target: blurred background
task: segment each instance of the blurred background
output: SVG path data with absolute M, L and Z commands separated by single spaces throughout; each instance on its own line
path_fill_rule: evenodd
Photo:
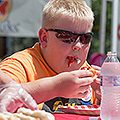
M 44 6 L 49 0 L 22 0 L 18 1 L 14 0 L 0 0 L 0 60 L 1 60 L 15 52 L 28 48 L 34 45 L 34 43 L 38 42 L 38 33 L 37 35 L 38 30 L 41 26 L 42 14 L 42 10 Z M 120 52 L 119 47 L 120 43 L 120 25 L 119 12 L 120 0 L 85 0 L 87 3 L 92 9 L 94 13 L 95 18 L 94 22 L 93 33 L 94 33 L 91 46 L 88 57 L 88 62 L 91 64 L 95 64 L 101 66 L 101 65 L 104 60 L 106 56 L 105 56 L 108 51 L 112 51 L 117 52 L 118 56 L 119 59 L 120 57 Z

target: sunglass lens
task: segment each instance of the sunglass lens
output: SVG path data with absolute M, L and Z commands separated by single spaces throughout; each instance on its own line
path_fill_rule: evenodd
M 57 38 L 61 39 L 63 42 L 67 43 L 71 44 L 70 43 L 74 42 L 74 41 L 76 38 L 76 36 L 70 34 L 65 32 L 59 32 L 61 33 L 57 33 L 55 34 Z
M 60 30 L 58 31 L 54 31 L 56 32 L 55 36 L 62 41 L 66 43 L 69 43 L 70 44 L 75 42 L 80 35 L 80 40 L 82 44 L 88 44 L 91 40 L 92 34 L 88 33 L 84 34 L 79 34 L 73 33 L 69 31 Z
M 91 40 L 91 34 L 86 34 L 82 35 L 80 39 L 81 39 L 82 44 L 88 44 Z

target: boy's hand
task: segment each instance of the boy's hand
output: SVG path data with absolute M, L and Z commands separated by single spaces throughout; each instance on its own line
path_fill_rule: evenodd
M 90 77 L 93 75 L 92 72 L 85 70 L 77 70 L 75 71 L 69 72 L 65 72 L 58 75 L 53 78 L 55 78 L 54 83 L 56 87 L 57 95 L 55 96 L 58 96 L 68 98 L 83 98 L 85 97 L 90 93 L 88 92 L 90 84 L 94 81 L 94 78 Z
M 12 113 L 16 111 L 18 108 L 24 105 L 26 107 L 33 110 L 38 109 L 37 106 L 36 102 L 33 99 L 21 86 L 20 84 L 11 82 L 11 83 L 6 84 L 2 85 L 0 85 L 0 112 L 12 112 Z
M 101 96 L 100 83 L 100 72 L 101 68 L 98 66 L 92 65 L 90 66 L 96 70 L 96 73 L 97 77 L 91 85 L 94 91 L 95 91 L 96 97 L 99 101 L 99 105 L 101 100 Z

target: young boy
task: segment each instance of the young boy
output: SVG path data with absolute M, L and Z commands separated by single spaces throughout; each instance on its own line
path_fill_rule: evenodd
M 36 43 L 33 47 L 20 52 L 16 53 L 2 61 L 0 66 L 1 70 L 9 76 L 14 80 L 19 83 L 21 83 L 24 89 L 31 94 L 38 104 L 44 102 L 42 109 L 46 109 L 49 111 L 56 111 L 58 106 L 63 105 L 71 105 L 92 104 L 96 104 L 96 99 L 94 96 L 94 92 L 92 91 L 90 85 L 95 91 L 99 88 L 99 84 L 95 83 L 95 78 L 90 76 L 94 74 L 87 70 L 79 70 L 84 63 L 85 63 L 90 46 L 91 42 L 93 21 L 94 20 L 93 13 L 91 10 L 83 0 L 50 0 L 45 6 L 43 12 L 42 28 L 39 31 L 39 42 L 41 43 Z M 96 67 L 95 67 L 99 81 L 100 68 Z M 100 95 L 96 94 L 96 95 L 100 101 Z M 70 98 L 76 98 L 74 99 L 68 99 Z

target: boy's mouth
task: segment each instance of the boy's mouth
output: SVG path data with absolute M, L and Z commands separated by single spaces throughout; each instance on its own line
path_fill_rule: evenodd
M 70 67 L 72 63 L 75 63 L 80 64 L 81 61 L 78 57 L 74 56 L 69 56 L 65 57 L 68 59 L 68 67 Z

